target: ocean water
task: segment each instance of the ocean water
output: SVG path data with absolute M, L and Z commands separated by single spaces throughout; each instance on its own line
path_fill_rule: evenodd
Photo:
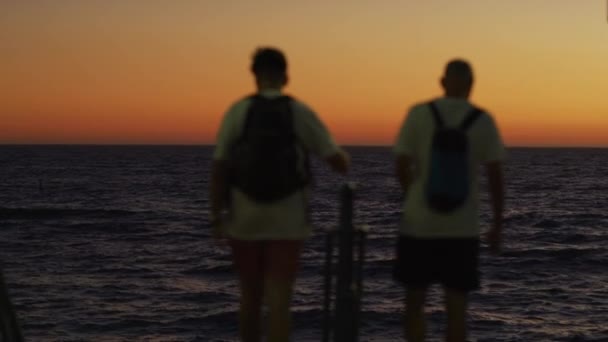
M 208 174 L 212 149 L 208 147 L 139 146 L 124 147 L 62 146 L 1 146 L 0 151 L 0 258 L 9 289 L 28 341 L 235 341 L 238 293 L 228 251 L 211 243 L 206 223 Z M 471 341 L 608 341 L 608 149 L 511 149 L 506 171 L 508 187 L 504 254 L 495 258 L 482 246 L 482 289 L 472 294 L 469 318 Z M 323 247 L 325 231 L 338 221 L 338 188 L 344 180 L 361 182 L 356 194 L 356 223 L 370 225 L 364 276 L 364 295 L 360 331 L 361 341 L 400 341 L 404 291 L 390 278 L 401 196 L 393 174 L 393 162 L 388 148 L 351 147 L 354 169 L 348 180 L 331 175 L 323 165 L 315 163 L 316 184 L 311 205 L 316 234 L 306 243 L 293 301 L 294 323 L 293 341 L 320 341 L 321 332 Z M 440 289 L 432 288 L 428 305 L 430 341 L 441 341 L 445 319 Z M 486 226 L 489 218 L 488 205 L 483 204 L 482 221 Z

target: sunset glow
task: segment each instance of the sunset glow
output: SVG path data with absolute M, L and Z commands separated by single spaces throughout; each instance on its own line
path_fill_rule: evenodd
M 231 103 L 255 90 L 248 68 L 251 54 L 257 46 L 270 45 L 284 49 L 289 59 L 290 84 L 285 91 L 312 105 L 341 144 L 391 144 L 409 106 L 441 94 L 439 79 L 444 63 L 455 56 L 471 60 L 477 76 L 472 100 L 493 113 L 509 146 L 608 146 L 608 26 L 605 0 L 535 0 L 517 1 L 453 0 L 413 1 L 249 1 L 93 1 L 59 0 L 55 1 L 9 1 L 0 3 L 0 143 L 74 143 L 129 144 L 133 143 L 212 144 L 223 113 Z

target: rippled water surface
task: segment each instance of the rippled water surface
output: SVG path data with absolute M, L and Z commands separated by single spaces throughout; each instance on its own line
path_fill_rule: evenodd
M 26 336 L 31 341 L 236 341 L 237 290 L 228 252 L 210 243 L 205 217 L 208 207 L 206 190 L 211 147 L 80 147 L 76 146 L 18 147 L 0 147 L 0 253 L 7 281 Z M 501 257 L 490 257 L 484 247 L 482 254 L 483 288 L 471 296 L 470 324 L 472 341 L 608 341 L 608 149 L 512 149 L 507 169 L 508 193 L 505 251 Z M 356 201 L 356 222 L 371 225 L 365 268 L 365 288 L 360 341 L 401 341 L 400 315 L 403 308 L 403 292 L 390 278 L 401 197 L 393 173 L 392 159 L 388 148 L 351 148 L 355 170 L 349 179 L 361 182 Z M 332 177 L 322 165 L 315 164 L 316 180 L 312 210 L 317 233 L 306 244 L 294 299 L 294 341 L 319 341 L 322 299 L 323 231 L 337 222 L 339 179 Z M 439 341 L 445 317 L 439 289 L 433 289 L 428 306 L 430 338 Z M 483 205 L 482 221 L 488 223 L 488 207 Z

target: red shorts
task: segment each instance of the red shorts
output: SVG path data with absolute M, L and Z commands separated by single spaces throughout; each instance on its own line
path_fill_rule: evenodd
M 250 281 L 261 280 L 268 277 L 276 279 L 289 280 L 293 280 L 297 272 L 298 268 L 300 252 L 303 241 L 299 240 L 261 240 L 257 241 L 230 239 L 229 243 L 232 249 L 234 262 L 235 267 L 240 278 L 245 281 Z

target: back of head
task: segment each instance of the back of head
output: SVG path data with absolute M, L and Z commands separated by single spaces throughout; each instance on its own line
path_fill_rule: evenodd
M 254 54 L 252 60 L 251 70 L 258 79 L 262 79 L 268 82 L 284 82 L 286 78 L 287 68 L 287 61 L 285 55 L 278 49 L 271 47 L 264 47 L 262 48 L 258 48 Z
M 445 72 L 442 80 L 442 84 L 446 92 L 446 96 L 468 97 L 470 91 L 473 84 L 474 77 L 472 68 L 466 60 L 460 59 L 455 59 L 448 62 L 445 68 Z

